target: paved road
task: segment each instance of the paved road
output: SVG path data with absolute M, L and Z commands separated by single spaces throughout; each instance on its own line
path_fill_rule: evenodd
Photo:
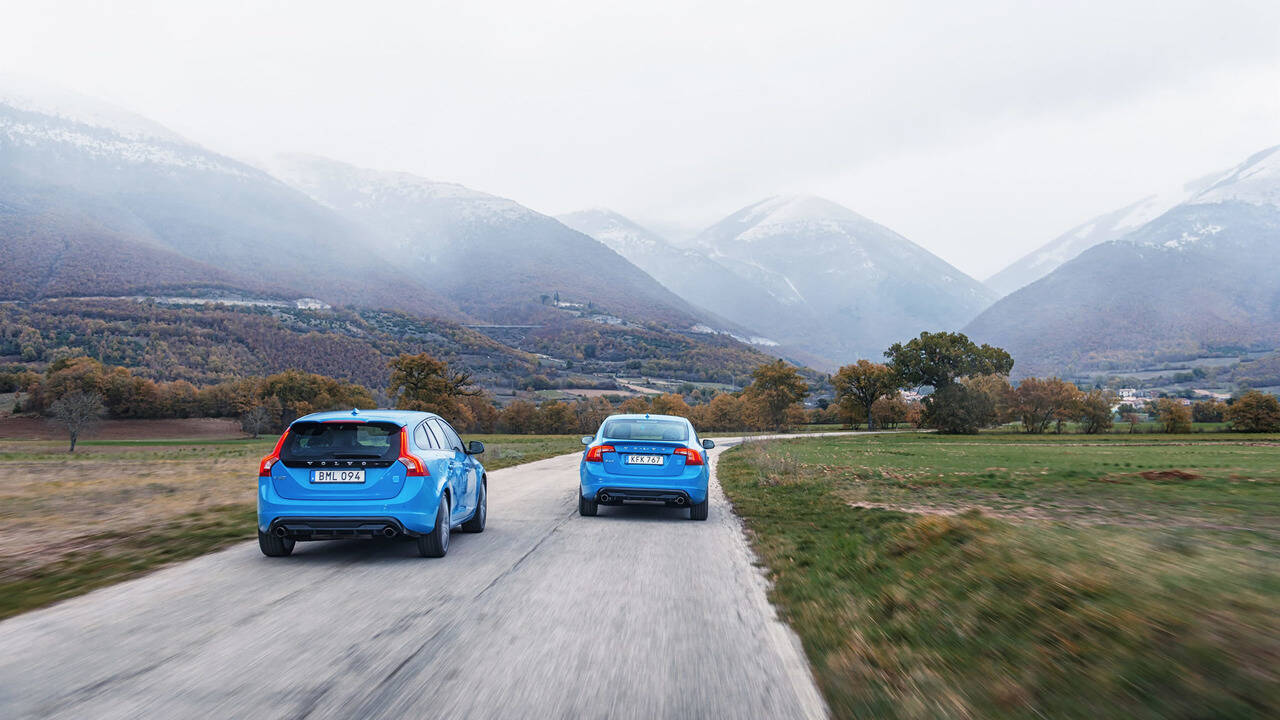
M 576 511 L 576 454 L 491 473 L 489 528 L 481 535 L 457 534 L 446 559 L 419 559 L 410 544 L 387 541 L 301 543 L 291 558 L 267 559 L 250 542 L 0 623 L 0 718 L 222 718 L 445 717 L 449 718 L 676 717 L 772 718 L 821 717 L 826 713 L 794 635 L 776 619 L 740 527 L 714 480 L 710 520 L 689 522 L 686 510 L 644 507 L 602 508 L 598 518 L 580 518 Z

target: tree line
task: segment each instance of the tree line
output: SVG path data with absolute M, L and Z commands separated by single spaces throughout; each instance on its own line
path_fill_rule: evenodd
M 886 363 L 864 360 L 842 367 L 830 378 L 836 401 L 808 409 L 802 403 L 812 390 L 796 367 L 781 360 L 757 366 L 743 391 L 710 393 L 698 391 L 614 400 L 604 397 L 534 402 L 518 399 L 500 407 L 481 390 L 472 375 L 426 353 L 399 355 L 386 364 L 391 382 L 380 396 L 395 408 L 436 412 L 465 432 L 532 434 L 591 433 L 607 415 L 619 412 L 665 414 L 686 417 L 701 431 L 786 430 L 800 424 L 841 423 L 852 427 L 864 421 L 871 428 L 908 424 L 949 433 L 975 433 L 980 429 L 1018 421 L 1027 433 L 1043 433 L 1074 422 L 1085 433 L 1104 433 L 1113 427 L 1116 398 L 1108 389 L 1083 390 L 1059 378 L 1025 378 L 1015 386 L 1008 380 L 1014 361 L 1004 349 L 972 343 L 963 333 L 924 333 L 908 342 L 895 344 L 885 351 Z M 157 382 L 88 357 L 56 359 L 42 375 L 19 367 L 0 372 L 0 391 L 20 390 L 24 395 L 14 411 L 51 415 L 75 437 L 99 418 L 237 417 L 247 433 L 277 432 L 298 417 L 315 411 L 378 406 L 374 391 L 358 384 L 296 370 L 198 387 L 183 380 Z M 1166 432 L 1189 432 L 1192 421 L 1229 423 L 1233 431 L 1280 432 L 1280 402 L 1272 395 L 1249 391 L 1229 404 L 1207 401 L 1190 406 L 1166 397 L 1151 407 Z M 931 390 L 918 401 L 906 401 L 903 389 Z M 1136 427 L 1137 408 L 1121 417 Z
M 1015 361 L 1004 349 L 974 343 L 962 333 L 926 332 L 905 343 L 896 343 L 885 351 L 886 364 L 864 360 L 840 368 L 831 378 L 842 422 L 851 426 L 864 421 L 872 428 L 887 421 L 912 419 L 915 425 L 932 428 L 944 433 L 971 434 L 983 429 L 1017 421 L 1027 433 L 1046 433 L 1051 427 L 1061 432 L 1067 423 L 1075 423 L 1084 433 L 1100 433 L 1112 430 L 1118 398 L 1112 391 L 1100 388 L 1087 391 L 1059 378 L 1025 378 L 1015 386 L 1008 380 Z M 1150 409 L 1166 433 L 1190 432 L 1192 422 L 1229 422 L 1232 430 L 1251 432 L 1280 432 L 1280 400 L 1268 394 L 1250 390 L 1228 404 L 1208 400 L 1190 406 L 1166 397 L 1153 402 Z M 917 406 L 900 398 L 901 390 L 917 390 L 930 389 Z M 1122 409 L 1122 417 L 1134 430 L 1139 420 L 1137 408 Z

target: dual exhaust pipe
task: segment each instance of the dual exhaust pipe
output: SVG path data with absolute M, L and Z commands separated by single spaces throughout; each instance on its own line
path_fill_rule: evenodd
M 597 503 L 606 503 L 615 499 L 606 492 L 599 492 L 597 496 Z M 681 495 L 675 498 L 672 502 L 677 506 L 682 507 L 687 504 L 687 500 L 685 496 Z
M 395 538 L 400 532 L 393 526 L 387 525 L 382 531 L 382 535 L 387 538 Z M 288 529 L 283 525 L 279 525 L 274 528 L 273 533 L 277 538 L 286 538 L 288 535 Z

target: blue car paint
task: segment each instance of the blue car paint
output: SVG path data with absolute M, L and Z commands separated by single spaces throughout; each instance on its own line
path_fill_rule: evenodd
M 457 526 L 472 518 L 477 509 L 479 485 L 484 481 L 485 470 L 476 458 L 461 451 L 423 447 L 416 429 L 429 419 L 443 422 L 442 418 L 430 413 L 390 410 L 317 412 L 295 420 L 291 425 L 302 422 L 372 422 L 389 423 L 408 429 L 409 452 L 421 460 L 428 473 L 428 477 L 407 477 L 406 469 L 398 461 L 392 465 L 376 486 L 312 486 L 308 497 L 296 497 L 304 481 L 301 476 L 310 470 L 286 467 L 279 460 L 272 465 L 270 477 L 258 477 L 258 527 L 266 533 L 274 521 L 287 518 L 379 517 L 397 520 L 409 533 L 426 534 L 432 532 L 441 496 L 448 489 L 452 501 L 451 526 Z M 295 497 L 284 497 L 281 490 Z
M 596 500 L 600 490 L 606 488 L 666 491 L 681 491 L 687 494 L 691 503 L 701 503 L 708 498 L 709 465 L 706 453 L 700 444 L 696 432 L 686 419 L 675 416 L 632 414 L 621 414 L 608 417 L 584 450 L 580 464 L 580 495 L 589 500 Z M 688 426 L 688 439 L 683 441 L 635 441 L 602 437 L 602 433 L 609 421 L 614 419 L 641 419 L 678 421 Z M 625 458 L 629 451 L 667 456 L 662 466 L 624 466 Z M 585 459 L 593 446 L 612 445 L 618 447 L 618 451 L 603 454 L 603 462 L 589 462 Z M 672 454 L 676 448 L 687 448 L 698 452 L 703 461 L 701 465 L 687 466 L 683 457 Z

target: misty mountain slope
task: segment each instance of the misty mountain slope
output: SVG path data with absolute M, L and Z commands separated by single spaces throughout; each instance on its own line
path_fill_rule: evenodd
M 397 259 L 439 292 L 451 296 L 467 313 L 501 323 L 556 312 L 546 307 L 541 297 L 559 295 L 563 302 L 591 304 L 595 310 L 638 321 L 658 321 L 686 328 L 703 321 L 705 315 L 598 241 L 515 202 L 450 183 L 432 181 L 406 173 L 374 171 L 316 157 L 292 155 L 279 157 L 273 170 L 286 181 L 360 226 L 378 241 L 380 252 Z
M 55 116 L 0 101 L 0 249 L 5 253 L 5 291 L 22 298 L 70 294 L 118 294 L 150 289 L 228 287 L 287 296 L 311 295 L 334 301 L 423 311 L 428 288 L 417 294 L 390 292 L 395 283 L 411 282 L 397 267 L 369 257 L 355 228 L 330 211 L 259 170 L 183 140 L 143 119 L 93 113 L 94 104 L 86 99 L 89 123 L 74 116 L 71 100 L 64 100 Z
M 774 323 L 786 316 L 787 310 L 732 271 L 698 251 L 676 247 L 661 237 L 618 213 L 605 209 L 591 209 L 563 215 L 557 218 L 566 225 L 598 240 L 624 257 L 676 294 L 698 307 L 752 307 L 752 323 L 739 323 L 753 333 L 760 333 L 755 323 L 764 315 Z M 772 339 L 764 337 L 753 337 L 756 342 L 767 345 Z
M 1133 204 L 1094 218 L 1073 228 L 1019 259 L 986 280 L 985 284 L 1003 297 L 1047 275 L 1058 267 L 1076 257 L 1089 248 L 1117 239 L 1151 221 L 1176 206 L 1193 198 L 1228 174 L 1219 172 L 1188 183 L 1175 190 L 1151 196 Z
M 1113 364 L 1139 361 L 1162 355 L 1242 348 L 1269 349 L 1280 345 L 1280 149 L 1273 148 L 1253 156 L 1195 196 L 1117 240 L 1091 248 L 1042 279 L 997 302 L 965 328 L 973 338 L 1005 347 L 1015 356 L 1019 375 L 1052 372 L 1087 372 Z
M 731 320 L 753 327 L 783 344 L 795 345 L 842 362 L 858 357 L 878 357 L 888 345 L 927 330 L 956 329 L 966 323 L 994 299 L 994 294 L 975 280 L 900 235 L 837 204 L 812 196 L 773 197 L 742 209 L 699 234 L 695 245 L 700 251 L 741 278 L 751 291 L 748 300 L 705 305 Z

